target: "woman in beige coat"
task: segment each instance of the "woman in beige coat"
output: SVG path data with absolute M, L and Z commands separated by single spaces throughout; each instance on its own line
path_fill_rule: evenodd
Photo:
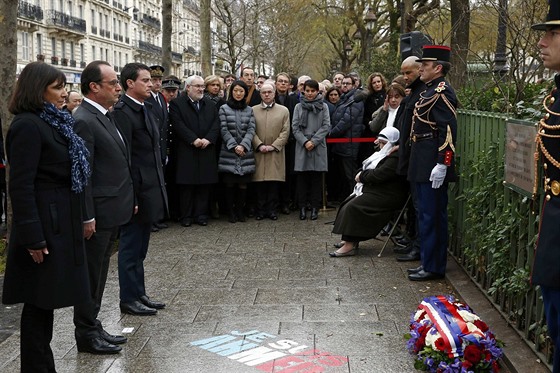
M 287 108 L 274 102 L 275 90 L 273 85 L 265 83 L 260 90 L 262 103 L 253 107 L 253 111 L 256 124 L 256 132 L 253 138 L 252 143 L 255 150 L 255 157 L 256 169 L 252 179 L 256 186 L 257 198 L 256 220 L 260 220 L 267 217 L 274 221 L 278 219 L 277 211 L 279 196 L 279 189 L 280 183 L 285 181 L 285 156 L 284 147 L 288 140 L 290 124 L 289 112 Z

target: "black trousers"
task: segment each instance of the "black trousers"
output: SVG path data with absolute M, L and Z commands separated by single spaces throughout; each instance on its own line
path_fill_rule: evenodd
M 209 214 L 210 198 L 210 192 L 213 186 L 212 184 L 200 184 L 196 185 L 179 185 L 180 191 L 180 219 L 190 218 L 191 219 L 207 219 Z
M 108 270 L 112 251 L 118 232 L 118 227 L 105 229 L 99 227 L 89 240 L 85 240 L 86 252 L 89 276 L 91 300 L 87 302 L 74 306 L 74 314 L 75 334 L 76 340 L 92 338 L 98 336 L 102 328 L 101 322 L 97 319 L 99 312 L 107 278 Z
M 308 202 L 312 208 L 320 209 L 322 197 L 322 172 L 313 171 L 297 172 L 297 188 L 298 206 L 300 209 L 306 207 Z
M 352 157 L 347 157 L 336 155 L 336 161 L 339 166 L 341 173 L 339 176 L 339 182 L 343 185 L 342 190 L 343 194 L 345 197 L 351 194 L 356 183 L 355 181 L 355 177 L 357 173 L 357 165 L 356 160 Z
M 21 319 L 20 351 L 21 355 L 21 373 L 47 373 L 56 372 L 53 353 L 50 346 L 53 332 L 53 327 L 54 311 L 40 308 L 26 303 L 23 307 Z
M 279 181 L 262 181 L 260 182 L 254 182 L 253 185 L 255 186 L 257 194 L 257 206 L 256 213 L 261 216 L 269 216 L 270 214 L 277 213 L 279 197 Z

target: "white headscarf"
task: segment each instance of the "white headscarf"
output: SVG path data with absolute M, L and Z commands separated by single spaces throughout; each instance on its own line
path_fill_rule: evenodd
M 376 141 L 385 143 L 382 149 L 374 153 L 369 157 L 363 161 L 362 170 L 368 170 L 375 169 L 381 160 L 382 160 L 390 154 L 393 148 L 397 143 L 399 139 L 399 132 L 396 128 L 392 127 L 385 127 L 380 133 Z M 356 196 L 360 196 L 362 193 L 363 185 L 361 182 L 357 182 L 353 192 Z

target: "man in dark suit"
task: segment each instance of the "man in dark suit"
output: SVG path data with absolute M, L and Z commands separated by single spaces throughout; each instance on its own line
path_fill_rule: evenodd
M 94 61 L 85 68 L 81 76 L 81 89 L 85 97 L 82 104 L 76 109 L 74 116 L 76 123 L 75 130 L 84 140 L 89 151 L 92 174 L 85 190 L 84 231 L 87 260 L 92 300 L 74 307 L 75 334 L 78 351 L 100 354 L 118 353 L 121 349 L 117 344 L 126 343 L 126 337 L 111 335 L 104 330 L 101 323 L 97 318 L 107 277 L 111 253 L 118 231 L 118 227 L 130 221 L 134 208 L 134 195 L 127 148 L 108 111 L 118 100 L 121 90 L 115 71 L 109 63 L 102 61 Z
M 122 68 L 120 81 L 125 90 L 125 94 L 115 106 L 114 115 L 118 128 L 129 147 L 134 192 L 138 211 L 129 222 L 121 227 L 118 257 L 120 296 L 120 307 L 122 312 L 137 315 L 155 315 L 158 309 L 164 308 L 165 304 L 150 299 L 146 294 L 143 263 L 147 254 L 152 224 L 165 216 L 167 209 L 167 197 L 162 167 L 159 130 L 145 100 L 151 95 L 150 67 L 139 63 L 129 63 Z
M 165 170 L 167 163 L 168 122 L 168 111 L 166 99 L 161 92 L 163 75 L 165 69 L 159 65 L 150 66 L 150 74 L 152 85 L 151 94 L 145 101 L 151 104 L 151 110 L 160 134 L 160 139 L 161 159 L 164 170 Z M 156 221 L 152 227 L 152 232 L 156 232 L 169 227 L 162 221 Z
M 255 75 L 254 70 L 250 67 L 243 67 L 241 75 L 240 80 L 244 82 L 247 86 L 249 90 L 246 100 L 247 105 L 252 107 L 261 103 L 261 99 L 260 94 L 257 87 L 255 83 Z
M 456 180 L 454 155 L 457 130 L 456 109 L 458 101 L 453 89 L 445 79 L 446 75 L 450 68 L 450 58 L 451 50 L 448 46 L 430 45 L 423 47 L 422 58 L 416 60 L 422 64 L 419 69 L 420 79 L 427 85 L 415 106 L 412 124 L 410 158 L 407 179 L 415 185 L 418 202 L 418 222 L 421 259 L 421 266 L 410 270 L 408 278 L 413 281 L 426 281 L 443 278 L 446 270 L 448 238 L 447 212 L 448 196 L 448 183 Z

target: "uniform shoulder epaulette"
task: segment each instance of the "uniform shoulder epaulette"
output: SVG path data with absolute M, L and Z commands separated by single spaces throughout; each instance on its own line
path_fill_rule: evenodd
M 444 91 L 447 87 L 445 81 L 441 81 L 437 86 L 435 89 L 436 92 L 440 93 Z

